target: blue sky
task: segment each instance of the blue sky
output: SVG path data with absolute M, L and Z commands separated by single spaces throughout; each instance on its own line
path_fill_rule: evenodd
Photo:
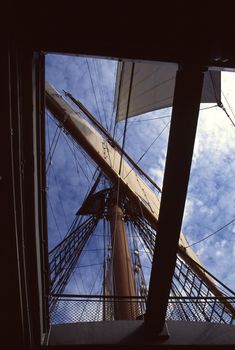
M 234 157 L 235 145 L 235 128 L 222 109 L 216 108 L 201 110 L 199 120 L 187 199 L 182 229 L 189 243 L 192 244 L 220 228 L 235 217 L 235 161 Z M 113 115 L 113 100 L 116 66 L 116 62 L 111 60 L 99 60 L 81 57 L 60 55 L 46 55 L 46 78 L 61 94 L 63 89 L 69 92 L 83 103 L 104 125 L 110 126 Z M 48 211 L 49 245 L 50 249 L 63 237 L 73 219 L 76 212 L 86 194 L 88 184 L 94 170 L 94 165 L 89 169 L 85 158 L 72 142 L 66 138 L 62 131 L 48 173 L 48 195 L 53 206 L 54 217 L 49 206 Z M 156 182 L 161 186 L 163 177 L 171 109 L 152 112 L 141 117 L 129 118 L 128 123 L 125 150 L 137 161 L 159 134 L 160 135 L 140 162 L 140 166 L 153 177 Z M 207 269 L 231 288 L 235 290 L 235 223 L 193 247 Z M 235 77 L 234 73 L 222 72 L 222 100 L 232 119 L 235 106 L 233 95 L 235 87 Z M 100 259 L 101 253 L 97 250 L 89 253 L 81 262 L 84 266 Z M 55 130 L 53 122 L 48 117 L 48 127 L 47 144 L 52 141 Z M 124 123 L 120 122 L 117 127 L 116 137 L 121 143 Z M 95 268 L 90 268 L 88 272 L 98 276 L 100 269 L 100 264 Z M 95 235 L 92 243 L 98 250 L 100 246 L 99 237 Z M 59 233 L 55 223 L 54 215 L 59 227 Z M 84 170 L 88 175 L 88 181 L 84 176 Z M 163 116 L 167 118 L 156 119 Z

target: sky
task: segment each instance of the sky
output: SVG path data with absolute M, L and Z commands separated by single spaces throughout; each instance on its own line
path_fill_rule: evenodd
M 209 106 L 202 104 L 200 112 L 189 184 L 182 229 L 190 245 L 199 241 L 235 219 L 235 128 L 224 111 L 218 107 L 202 109 Z M 56 136 L 60 133 L 58 142 L 49 166 L 48 175 L 48 215 L 49 249 L 53 248 L 65 235 L 77 211 L 86 195 L 89 184 L 96 166 L 90 165 L 77 147 L 64 134 L 63 130 L 58 128 Z M 83 103 L 89 111 L 95 115 L 99 121 L 113 132 L 113 105 L 116 65 L 116 61 L 63 55 L 46 55 L 46 78 L 62 95 L 64 90 L 69 92 Z M 150 148 L 138 164 L 162 187 L 171 112 L 170 108 L 128 119 L 125 149 L 137 162 L 152 143 Z M 229 287 L 235 291 L 235 221 L 207 239 L 192 246 L 206 268 Z M 230 72 L 222 72 L 222 101 L 230 117 L 235 120 L 233 116 L 235 109 L 234 93 L 235 89 L 235 74 Z M 96 246 L 96 250 L 88 252 L 81 262 L 85 266 L 97 262 L 101 264 L 84 271 L 94 274 L 93 283 L 97 277 L 97 285 L 92 290 L 98 292 L 98 281 L 101 277 L 102 249 L 98 233 L 91 242 L 91 246 Z M 48 115 L 47 122 L 47 149 L 51 144 L 56 130 L 53 120 Z M 124 122 L 120 122 L 116 128 L 116 138 L 121 144 L 123 132 Z M 82 294 L 93 287 L 79 288 Z M 145 258 L 143 265 L 149 264 Z M 73 291 L 72 285 L 69 291 Z

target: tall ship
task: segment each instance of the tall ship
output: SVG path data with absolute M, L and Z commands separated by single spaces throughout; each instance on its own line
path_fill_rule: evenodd
M 53 67 L 53 60 L 60 62 L 58 57 L 52 55 L 48 58 L 45 90 L 47 158 L 46 156 L 49 258 L 49 321 L 52 325 L 69 323 L 127 320 L 142 320 L 152 327 L 162 330 L 166 320 L 196 321 L 229 324 L 235 324 L 235 293 L 205 266 L 182 230 L 182 222 L 194 143 L 188 144 L 188 135 L 195 133 L 200 104 L 206 109 L 219 108 L 222 113 L 227 112 L 221 102 L 221 73 L 216 71 L 202 72 L 200 80 L 196 80 L 192 70 L 192 88 L 202 86 L 197 96 L 191 93 L 182 69 L 175 64 L 155 62 L 110 61 L 80 57 L 73 67 L 73 72 L 67 72 L 68 76 L 78 74 L 83 77 L 78 84 L 66 82 Z M 175 127 L 178 117 L 182 120 L 181 129 Z M 178 108 L 177 99 L 184 103 L 183 107 Z M 198 110 L 190 106 L 197 100 Z M 161 315 L 156 326 L 155 314 Z M 186 115 L 195 115 L 194 122 Z M 185 167 L 185 171 L 180 174 L 179 167 Z M 181 185 L 181 177 L 185 179 L 185 185 Z M 86 69 L 89 78 L 83 76 Z M 181 94 L 182 90 L 186 93 L 182 99 Z M 181 156 L 188 147 L 188 153 Z M 101 76 L 106 69 L 106 77 Z M 157 176 L 161 183 L 156 183 Z M 182 201 L 182 191 L 185 195 Z

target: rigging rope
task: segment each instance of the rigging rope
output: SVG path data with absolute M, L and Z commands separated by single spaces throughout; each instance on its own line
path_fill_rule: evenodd
M 235 123 L 234 122 L 230 116 L 226 109 L 222 103 L 222 101 L 219 105 L 219 106 L 225 113 L 231 122 L 234 127 L 235 127 Z M 231 112 L 232 112 L 234 119 L 235 117 L 235 116 L 231 107 L 225 95 L 221 89 L 224 99 L 225 97 L 225 100 L 229 107 Z
M 152 142 L 146 150 L 138 160 L 136 163 L 136 164 L 140 164 L 139 163 L 147 153 L 149 150 L 153 145 L 159 138 L 166 129 L 170 123 L 170 120 L 164 127 L 154 140 Z M 132 168 L 125 177 L 124 179 L 133 171 L 134 167 L 132 167 Z
M 232 220 L 218 229 L 212 233 L 197 241 L 185 247 L 185 249 L 186 249 L 202 242 L 203 241 L 207 240 L 210 237 L 214 235 L 222 230 L 226 227 L 232 224 L 235 220 L 235 218 L 232 219 Z
M 99 93 L 100 97 L 101 105 L 103 110 L 104 116 L 105 125 L 107 130 L 108 130 L 107 115 L 106 110 L 104 106 L 104 102 L 105 98 L 104 99 L 103 81 L 102 68 L 101 64 L 99 60 L 93 59 L 94 69 L 94 70 L 97 74 L 97 80 L 99 81 L 98 88 Z
M 46 166 L 46 175 L 48 171 L 50 166 L 52 163 L 52 159 L 54 155 L 59 139 L 60 136 L 62 131 L 62 127 L 58 125 L 57 124 L 57 128 L 52 141 L 51 146 L 48 153 L 46 161 L 47 165 Z M 56 136 L 58 129 L 59 131 L 59 132 L 57 136 Z M 53 147 L 53 151 L 52 149 Z
M 70 134 L 66 134 L 67 138 L 65 136 L 65 139 L 69 147 L 72 154 L 73 154 L 73 151 L 70 146 L 68 142 L 69 139 L 72 144 L 76 147 L 75 148 L 80 151 L 85 160 L 87 168 L 88 168 L 91 175 L 93 176 L 93 172 L 90 166 L 90 162 L 91 163 L 93 167 L 97 167 L 96 166 L 95 162 L 91 160 L 87 154 L 78 143 L 75 142 L 73 138 Z M 92 180 L 90 181 L 88 177 L 88 171 L 86 175 L 84 172 L 84 166 L 80 165 L 80 163 L 77 163 L 80 167 L 88 182 L 90 183 Z M 68 137 L 68 141 L 67 139 Z
M 137 123 L 143 122 L 147 122 L 149 121 L 163 119 L 169 118 L 172 116 L 170 115 L 166 115 L 164 116 L 155 117 L 144 119 L 142 119 L 142 118 L 138 120 L 133 120 L 131 124 L 131 125 Z
M 91 82 L 94 95 L 96 103 L 96 105 L 99 117 L 100 122 L 101 122 L 101 118 L 98 102 L 97 97 L 95 91 L 94 84 L 91 73 L 89 64 L 88 59 L 86 59 L 86 63 L 87 65 L 90 78 Z
M 98 266 L 103 265 L 103 262 L 99 262 L 101 263 L 97 263 L 86 265 L 80 265 L 75 267 L 75 269 L 84 268 L 85 268 L 93 266 Z
M 50 162 L 48 166 L 48 170 L 50 165 L 52 165 L 51 161 L 56 149 L 59 140 L 59 136 L 60 136 L 63 129 L 58 123 L 56 123 L 55 119 L 48 114 L 50 113 L 46 114 L 50 117 L 53 122 L 57 126 L 56 131 L 54 135 L 52 143 L 50 143 L 49 126 L 48 122 L 47 121 L 48 136 L 49 152 L 47 158 Z M 75 150 L 75 144 L 73 139 L 69 137 L 68 137 L 67 133 L 62 133 L 63 137 L 66 142 L 66 143 L 74 158 L 76 171 L 79 175 L 78 166 L 79 165 L 86 178 L 91 186 L 91 184 L 93 180 L 97 170 L 97 168 L 90 183 L 87 175 L 84 171 L 85 168 L 81 166 L 76 157 Z M 54 176 L 54 180 L 57 187 L 57 191 L 59 200 L 61 204 L 62 209 L 65 220 L 68 226 L 67 218 L 66 217 L 64 207 L 61 198 L 59 190 L 58 182 L 53 165 L 52 168 Z M 62 240 L 62 235 L 60 231 L 59 225 L 57 222 L 56 216 L 53 209 L 52 204 L 49 197 L 48 196 L 48 201 L 55 223 L 58 232 L 60 237 L 60 240 Z M 77 291 L 79 291 L 79 286 L 76 278 L 76 274 L 74 272 L 71 277 L 75 283 Z M 83 280 L 81 278 L 82 284 L 84 290 L 85 292 Z M 92 174 L 92 172 L 90 166 L 89 165 L 89 169 Z M 69 231 L 67 229 L 67 233 L 65 237 L 68 235 Z M 86 162 L 87 162 L 87 157 L 84 157 Z M 84 156 L 84 152 L 80 153 Z M 61 131 L 58 133 L 59 129 Z M 71 141 L 71 146 L 70 144 Z
M 126 111 L 125 122 L 123 136 L 122 147 L 121 151 L 121 155 L 119 171 L 119 176 L 121 173 L 122 164 L 123 156 L 123 152 L 125 144 L 126 136 L 127 127 L 127 123 L 129 111 L 131 97 L 131 93 L 133 80 L 134 73 L 135 63 L 132 63 L 132 67 L 131 72 L 130 82 L 128 94 L 127 109 Z
M 115 136 L 115 130 L 116 124 L 115 119 L 117 118 L 114 118 L 115 110 L 115 106 L 116 108 L 114 101 L 115 103 L 115 91 L 116 79 L 115 79 L 117 76 L 117 69 L 118 65 L 116 62 L 116 66 L 114 71 L 113 82 L 113 87 L 112 85 L 113 93 L 113 99 L 112 104 L 113 106 L 111 115 L 110 130 L 110 134 L 113 133 L 113 140 Z M 114 126 L 113 126 L 113 122 L 114 122 Z M 112 132 L 112 127 L 113 129 L 113 130 Z
M 68 230 L 69 224 L 67 220 L 67 217 L 66 216 L 64 207 L 62 199 L 60 195 L 59 186 L 56 175 L 53 164 L 52 166 L 52 170 L 56 185 L 57 189 L 57 192 L 59 200 L 62 210 L 66 224 Z
M 62 239 L 62 234 L 61 234 L 59 226 L 57 222 L 56 217 L 54 213 L 54 211 L 49 197 L 47 198 L 49 203 L 49 204 L 52 214 L 53 217 L 57 228 L 58 232 L 60 236 L 61 242 L 63 238 Z

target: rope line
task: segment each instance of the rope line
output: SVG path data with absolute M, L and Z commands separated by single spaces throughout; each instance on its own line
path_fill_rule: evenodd
M 170 123 L 170 120 L 164 127 L 154 140 L 152 142 L 146 150 L 138 160 L 136 163 L 136 164 L 140 164 L 139 163 L 147 153 L 149 150 L 153 145 L 159 138 L 166 129 Z M 125 177 L 124 179 L 133 171 L 134 167 L 132 167 L 132 168 Z
M 185 247 L 186 249 L 202 242 L 203 241 L 204 241 L 210 237 L 221 231 L 228 226 L 232 224 L 235 220 L 235 218 L 232 219 L 232 220 L 218 229 L 212 233 L 197 241 Z
M 89 64 L 88 59 L 86 59 L 86 63 L 88 68 L 89 75 L 91 82 L 94 95 L 96 103 L 98 113 L 99 117 L 100 122 L 101 120 L 101 116 L 98 103 L 97 97 L 95 91 L 94 83 L 92 77 L 90 68 Z
M 121 173 L 122 164 L 123 156 L 123 152 L 125 144 L 126 136 L 127 127 L 127 123 L 129 111 L 131 97 L 131 93 L 133 80 L 134 73 L 135 63 L 132 63 L 132 67 L 130 81 L 128 96 L 127 108 L 126 113 L 125 119 L 125 123 L 123 135 L 122 147 L 121 151 L 121 155 L 119 171 L 119 176 Z
M 222 103 L 222 101 L 219 106 L 225 113 L 231 122 L 234 127 L 235 127 L 235 123 L 234 122 L 230 116 L 226 109 Z M 222 94 L 225 100 L 228 105 L 231 112 L 235 120 L 235 116 L 231 107 L 225 95 L 221 89 L 222 93 Z

